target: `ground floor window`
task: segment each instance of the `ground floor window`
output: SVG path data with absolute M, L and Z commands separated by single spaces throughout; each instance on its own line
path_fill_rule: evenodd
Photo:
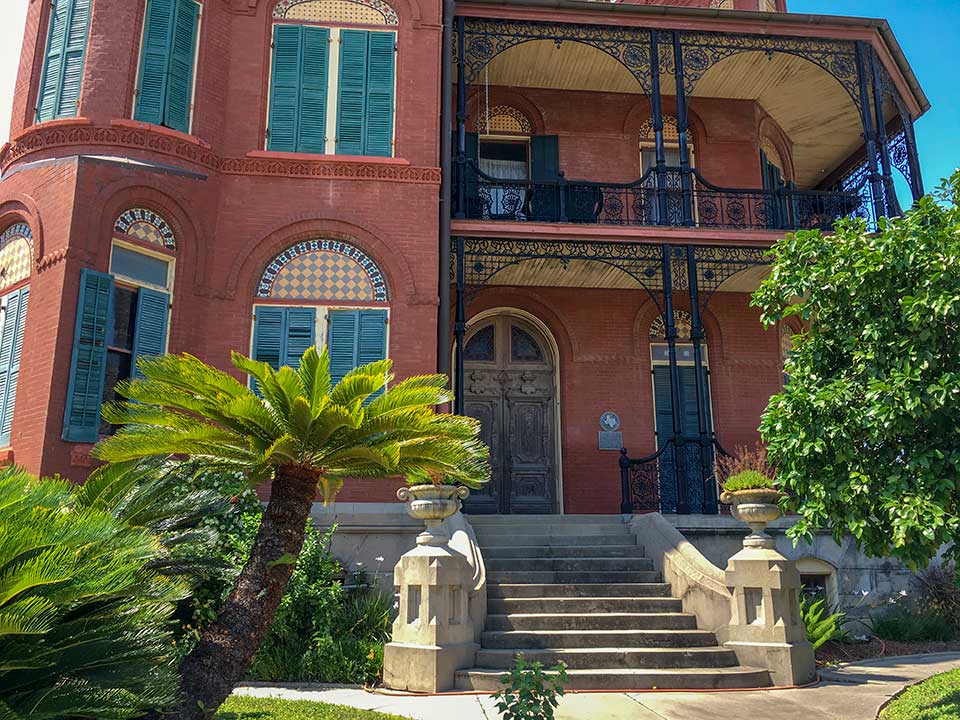
M 10 441 L 18 380 L 29 294 L 29 287 L 25 286 L 5 294 L 0 299 L 0 447 L 9 445 Z

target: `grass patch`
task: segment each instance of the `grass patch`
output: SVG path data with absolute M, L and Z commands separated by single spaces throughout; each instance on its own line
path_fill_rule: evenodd
M 931 677 L 907 689 L 880 713 L 880 720 L 954 720 L 960 716 L 960 668 Z
M 274 698 L 264 698 L 244 696 L 231 696 L 221 707 L 214 720 L 409 720 L 409 718 L 339 705 L 307 701 L 293 701 Z

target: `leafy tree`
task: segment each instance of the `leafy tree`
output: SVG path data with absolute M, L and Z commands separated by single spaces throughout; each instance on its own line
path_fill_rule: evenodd
M 67 717 L 92 717 L 108 720 L 139 717 L 146 710 L 174 703 L 178 680 L 172 660 L 169 622 L 175 603 L 190 591 L 186 582 L 150 568 L 152 562 L 163 557 L 155 536 L 144 528 L 133 527 L 100 507 L 93 507 L 77 501 L 75 486 L 61 480 L 38 480 L 16 468 L 0 468 L 0 719 L 60 720 Z
M 305 526 L 318 486 L 327 501 L 333 498 L 346 478 L 408 475 L 415 479 L 457 482 L 474 486 L 489 479 L 487 449 L 479 439 L 479 424 L 471 418 L 435 413 L 432 407 L 450 401 L 444 376 L 414 376 L 383 390 L 390 380 L 391 361 L 379 361 L 353 370 L 332 388 L 328 355 L 308 348 L 296 370 L 283 366 L 278 371 L 234 352 L 233 365 L 256 380 L 257 393 L 230 375 L 186 354 L 142 359 L 138 365 L 144 378 L 120 384 L 117 391 L 129 400 L 104 407 L 106 421 L 126 426 L 95 448 L 96 456 L 115 463 L 158 455 L 187 454 L 208 469 L 242 470 L 251 485 L 270 482 L 270 498 L 248 560 L 216 620 L 206 628 L 196 646 L 182 663 L 181 698 L 173 718 L 210 717 L 242 677 L 270 627 L 303 544 Z
M 788 235 L 772 248 L 773 268 L 753 298 L 767 326 L 796 315 L 810 328 L 796 339 L 786 366 L 791 381 L 769 404 L 759 428 L 776 465 L 779 485 L 790 494 L 789 508 L 800 515 L 791 535 L 808 538 L 816 528 L 830 528 L 837 540 L 849 533 L 868 555 L 898 557 L 912 567 L 925 566 L 944 544 L 955 558 L 960 538 L 960 208 L 960 172 L 938 190 L 938 197 L 925 197 L 900 218 L 881 220 L 877 233 L 868 232 L 863 221 L 839 221 L 832 236 L 808 230 Z

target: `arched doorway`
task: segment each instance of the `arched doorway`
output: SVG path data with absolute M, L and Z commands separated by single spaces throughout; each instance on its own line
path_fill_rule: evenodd
M 463 504 L 469 513 L 546 514 L 559 512 L 558 470 L 556 455 L 557 440 L 556 381 L 557 358 L 553 344 L 544 331 L 533 322 L 517 314 L 504 311 L 476 321 L 464 344 L 465 368 L 465 413 L 482 421 L 483 439 L 491 449 L 492 481 L 481 490 L 473 492 Z

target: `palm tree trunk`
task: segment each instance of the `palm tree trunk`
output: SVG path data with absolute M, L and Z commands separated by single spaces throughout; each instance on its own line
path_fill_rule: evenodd
M 171 714 L 157 715 L 167 720 L 201 720 L 212 716 L 242 678 L 271 626 L 304 542 L 305 526 L 315 496 L 318 476 L 313 469 L 291 466 L 278 468 L 267 506 L 249 558 L 216 620 L 203 633 L 196 647 L 181 663 L 181 703 Z

